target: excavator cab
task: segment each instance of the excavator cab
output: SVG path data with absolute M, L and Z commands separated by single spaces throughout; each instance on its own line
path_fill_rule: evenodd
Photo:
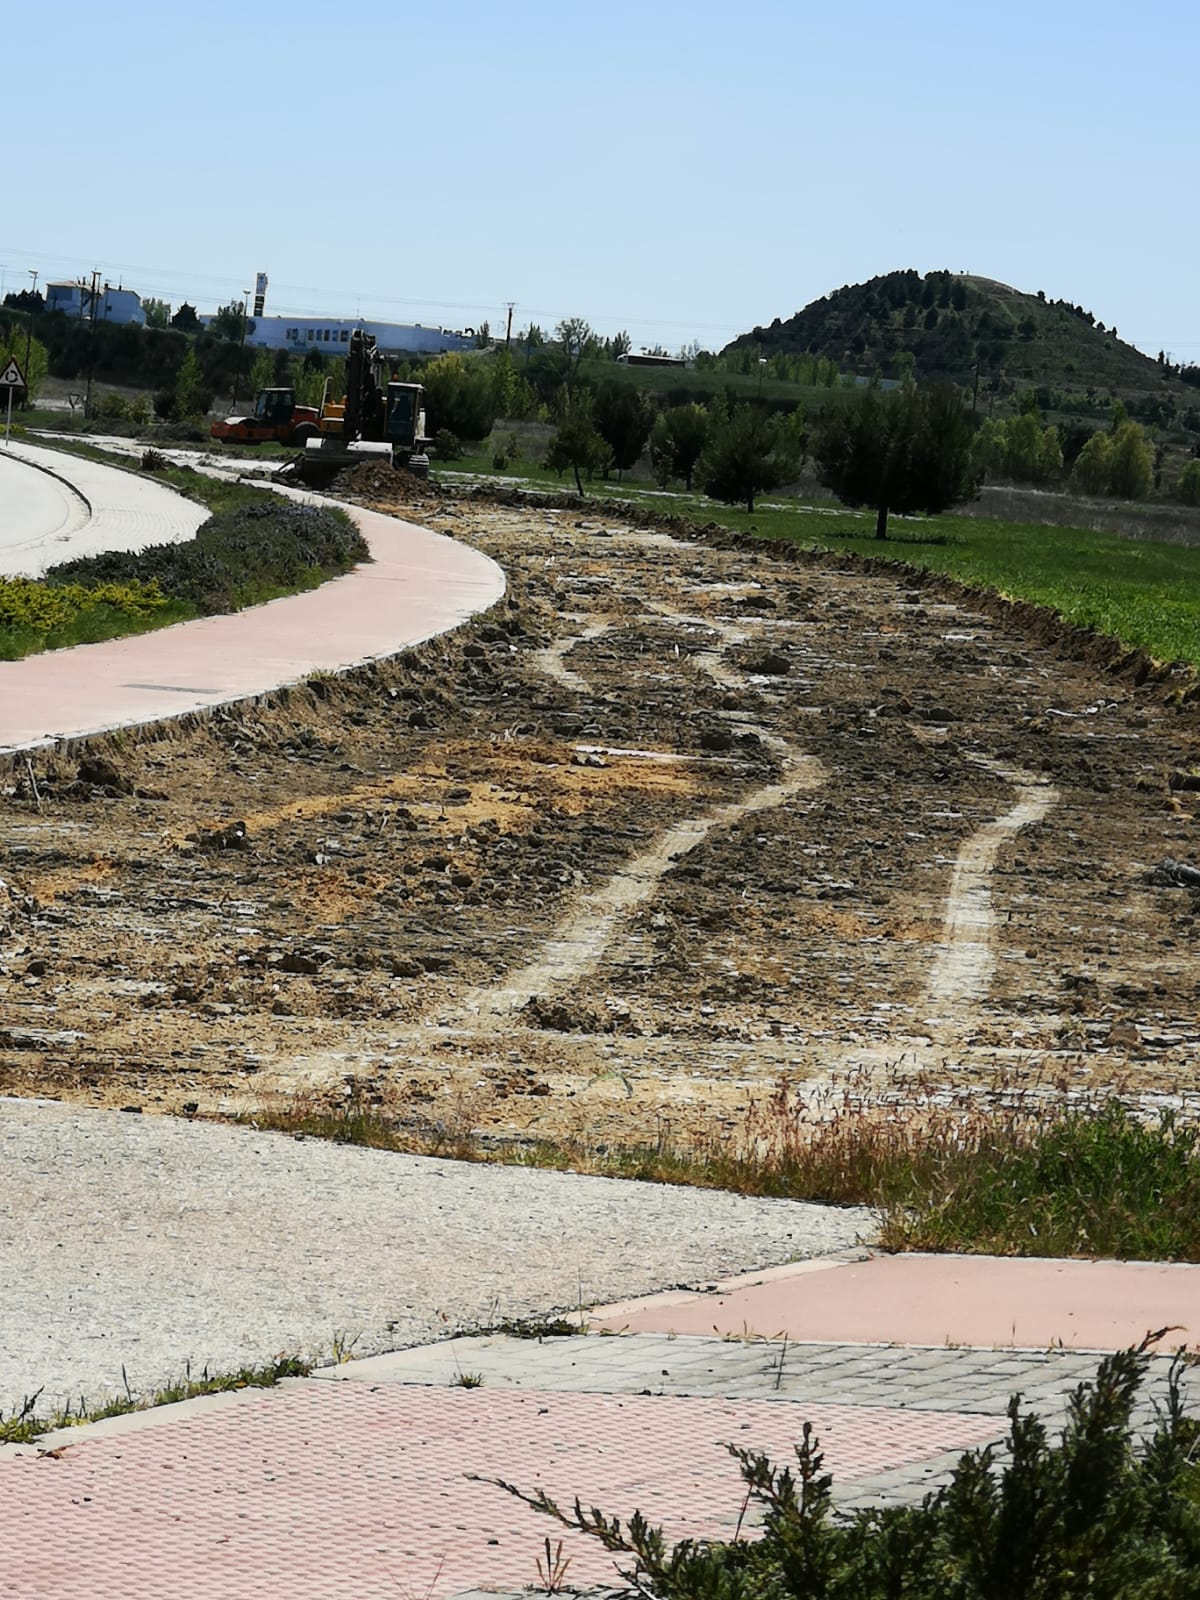
M 392 449 L 395 463 L 406 465 L 416 476 L 427 476 L 429 469 L 429 461 L 425 451 L 429 441 L 425 436 L 426 419 L 423 404 L 424 389 L 420 384 L 391 381 L 386 386 L 384 435 Z
M 423 429 L 423 416 L 421 401 L 424 392 L 422 385 L 392 381 L 386 386 L 385 436 L 395 449 L 413 449 Z

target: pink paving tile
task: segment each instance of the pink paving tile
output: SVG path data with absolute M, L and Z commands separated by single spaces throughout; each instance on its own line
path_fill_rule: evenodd
M 259 694 L 303 679 L 318 670 L 339 670 L 361 661 L 385 657 L 456 626 L 494 603 L 504 592 L 503 572 L 490 558 L 443 535 L 369 511 L 347 507 L 364 533 L 375 559 L 317 589 L 231 615 L 206 618 L 140 636 L 37 655 L 18 662 L 0 662 L 0 751 L 165 718 Z
M 772 1273 L 762 1281 L 731 1285 L 724 1293 L 657 1298 L 619 1308 L 615 1315 L 597 1314 L 593 1324 L 640 1332 L 785 1334 L 794 1341 L 972 1345 L 1115 1350 L 1139 1342 L 1149 1329 L 1175 1328 L 1163 1345 L 1200 1344 L 1200 1265 L 1019 1259 L 969 1256 L 884 1255 L 811 1273 L 802 1263 L 793 1274 Z
M 494 1486 L 467 1481 L 466 1472 L 497 1477 L 624 1516 L 638 1507 L 675 1537 L 731 1534 L 740 1507 L 740 1481 L 725 1440 L 786 1458 L 806 1417 L 817 1426 L 834 1476 L 846 1480 L 982 1443 L 1000 1431 L 996 1420 L 955 1414 L 699 1398 L 501 1392 L 312 1382 L 252 1397 L 233 1407 L 69 1446 L 59 1456 L 0 1460 L 0 1594 L 82 1600 L 142 1600 L 162 1592 L 177 1600 L 237 1600 L 257 1594 L 326 1600 L 442 1597 L 472 1587 L 517 1588 L 536 1582 L 536 1560 L 546 1535 L 563 1538 L 574 1584 L 613 1582 L 612 1560 L 591 1540 L 567 1533 Z

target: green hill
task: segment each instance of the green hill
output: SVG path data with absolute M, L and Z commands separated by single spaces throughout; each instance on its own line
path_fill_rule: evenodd
M 1136 350 L 1081 306 L 1022 292 L 993 280 L 941 271 L 924 275 L 905 269 L 836 290 L 783 321 L 779 319 L 740 336 L 726 349 L 757 348 L 767 357 L 776 353 L 821 355 L 835 360 L 843 371 L 863 375 L 899 376 L 910 352 L 917 382 L 951 381 L 971 390 L 978 376 L 981 407 L 1003 405 L 1020 391 L 1037 390 L 1040 407 L 1049 414 L 1084 417 L 1101 415 L 1119 398 L 1137 418 L 1163 430 L 1200 431 L 1200 367 L 1179 368 Z

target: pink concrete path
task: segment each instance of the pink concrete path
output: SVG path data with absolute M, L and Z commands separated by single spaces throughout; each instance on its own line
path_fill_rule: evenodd
M 323 670 L 336 671 L 364 661 L 387 657 L 456 626 L 492 605 L 506 591 L 503 572 L 489 557 L 430 530 L 357 508 L 347 507 L 364 534 L 375 559 L 315 590 L 230 615 L 202 619 L 144 635 L 0 663 L 0 754 L 170 717 L 265 693 Z
M 137 1426 L 63 1445 L 52 1454 L 0 1457 L 0 1595 L 78 1600 L 236 1600 L 257 1595 L 302 1600 L 436 1600 L 479 1587 L 515 1591 L 538 1583 L 537 1560 L 561 1535 L 569 1585 L 616 1583 L 612 1561 L 594 1540 L 566 1532 L 492 1484 L 471 1481 L 466 1474 L 504 1478 L 530 1493 L 541 1487 L 568 1506 L 575 1496 L 623 1519 L 639 1507 L 674 1538 L 733 1535 L 744 1494 L 727 1441 L 789 1460 L 804 1417 L 815 1424 L 831 1470 L 843 1481 L 985 1443 L 999 1431 L 995 1417 L 829 1404 L 797 1407 L 768 1400 L 493 1391 L 308 1381 L 174 1416 L 169 1410 L 134 1419 Z
M 629 1331 L 699 1335 L 747 1333 L 799 1341 L 998 1347 L 1116 1350 L 1139 1342 L 1148 1331 L 1171 1327 L 1162 1348 L 1200 1344 L 1200 1265 L 954 1256 L 896 1255 L 845 1263 L 803 1263 L 731 1281 L 715 1293 L 662 1295 L 596 1311 L 591 1325 Z

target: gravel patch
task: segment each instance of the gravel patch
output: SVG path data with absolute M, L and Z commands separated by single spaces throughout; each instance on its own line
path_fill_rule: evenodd
M 422 1343 L 510 1318 L 538 1316 L 851 1248 L 873 1233 L 871 1212 L 508 1167 L 493 1167 L 361 1149 L 236 1128 L 74 1108 L 45 1101 L 0 1099 L 0 1410 L 6 1413 L 41 1388 L 40 1411 L 82 1395 L 91 1403 L 124 1391 L 122 1365 L 134 1390 L 143 1393 L 190 1370 L 224 1371 L 291 1352 L 328 1362 L 337 1346 L 363 1356 Z

